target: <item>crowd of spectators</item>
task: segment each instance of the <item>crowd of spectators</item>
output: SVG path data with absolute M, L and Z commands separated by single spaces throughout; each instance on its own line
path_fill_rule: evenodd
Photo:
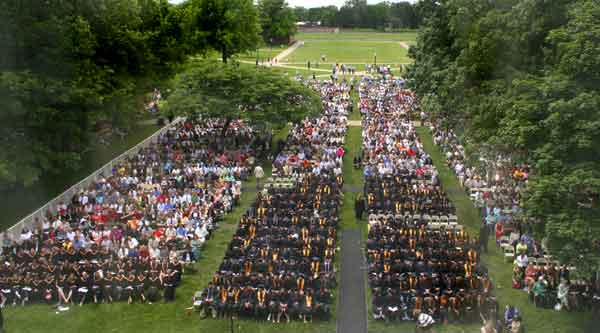
M 332 299 L 332 292 L 336 284 L 333 262 L 336 251 L 336 227 L 339 220 L 343 181 L 341 174 L 344 138 L 346 132 L 349 88 L 345 83 L 335 83 L 327 81 L 306 81 L 323 97 L 324 113 L 316 118 L 308 118 L 291 128 L 286 143 L 273 162 L 273 177 L 258 194 L 256 200 L 241 218 L 239 226 L 229 246 L 224 259 L 209 285 L 201 292 L 199 308 L 205 316 L 232 318 L 243 317 L 276 322 L 296 320 L 309 321 L 328 318 Z
M 554 259 L 548 251 L 545 239 L 537 240 L 532 236 L 532 223 L 526 219 L 521 206 L 523 192 L 526 188 L 530 174 L 530 167 L 526 164 L 513 163 L 509 156 L 499 155 L 491 159 L 480 158 L 483 170 L 475 168 L 468 158 L 457 134 L 451 129 L 446 128 L 438 121 L 431 124 L 434 143 L 440 147 L 445 155 L 447 165 L 456 175 L 460 184 L 470 196 L 476 207 L 480 208 L 482 217 L 482 233 L 489 233 L 495 236 L 496 243 L 502 248 L 505 258 L 513 262 L 512 287 L 528 292 L 530 299 L 535 305 L 540 307 L 571 310 L 600 309 L 600 285 L 595 281 L 573 279 L 571 272 L 574 268 L 560 263 Z
M 367 250 L 368 278 L 373 297 L 373 315 L 375 319 L 389 321 L 416 320 L 419 328 L 430 327 L 435 321 L 457 323 L 480 321 L 480 316 L 495 318 L 497 314 L 497 303 L 492 295 L 492 284 L 485 267 L 480 263 L 477 242 L 466 234 L 456 222 L 455 209 L 446 196 L 438 180 L 438 174 L 429 155 L 425 152 L 409 116 L 418 106 L 413 92 L 402 89 L 400 83 L 395 81 L 363 79 L 360 85 L 360 108 L 363 119 L 363 160 L 365 181 L 365 193 L 369 215 Z
M 452 129 L 445 130 L 437 123 L 433 123 L 431 127 L 435 144 L 440 146 L 444 153 L 448 167 L 457 175 L 460 185 L 464 187 L 477 207 L 481 209 L 485 224 L 489 229 L 491 233 L 496 235 L 497 242 L 505 241 L 500 237 L 511 235 L 509 242 L 514 247 L 520 239 L 527 245 L 528 253 L 537 256 L 542 255 L 545 249 L 541 242 L 534 240 L 531 236 L 531 227 L 522 217 L 522 209 L 520 204 L 523 191 L 527 185 L 530 170 L 528 165 L 524 164 L 517 165 L 511 162 L 510 158 L 503 156 L 497 156 L 494 160 L 481 159 L 486 169 L 483 175 L 475 167 L 470 165 L 466 157 L 464 148 L 460 143 L 458 137 Z
M 23 305 L 34 303 L 57 304 L 63 308 L 71 304 L 79 304 L 123 301 L 134 302 L 155 302 L 162 298 L 166 301 L 173 300 L 187 264 L 199 259 L 203 243 L 209 238 L 220 216 L 231 209 L 241 195 L 241 181 L 246 178 L 257 150 L 268 144 L 264 142 L 268 137 L 256 135 L 250 125 L 238 120 L 204 119 L 179 123 L 158 137 L 158 141 L 117 163 L 109 174 L 102 176 L 73 195 L 69 201 L 59 203 L 54 211 L 47 211 L 44 218 L 36 220 L 34 228 L 24 228 L 16 239 L 5 233 L 2 238 L 2 252 L 0 260 L 0 288 L 2 295 L 2 304 Z

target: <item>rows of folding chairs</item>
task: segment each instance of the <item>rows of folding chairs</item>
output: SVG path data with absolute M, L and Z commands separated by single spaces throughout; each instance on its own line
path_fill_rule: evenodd
M 292 188 L 296 182 L 298 178 L 290 177 L 269 177 L 266 182 L 266 186 L 268 187 L 279 188 Z
M 433 215 L 423 214 L 425 215 L 416 214 L 412 215 L 408 214 L 403 215 L 399 214 L 390 214 L 392 213 L 385 214 L 381 211 L 377 213 L 371 211 L 368 217 L 369 221 L 377 220 L 378 221 L 384 220 L 393 221 L 405 221 L 411 224 L 416 224 L 419 222 L 425 222 L 429 229 L 452 229 L 463 230 L 463 226 L 459 224 L 457 216 L 453 214 L 449 215 Z

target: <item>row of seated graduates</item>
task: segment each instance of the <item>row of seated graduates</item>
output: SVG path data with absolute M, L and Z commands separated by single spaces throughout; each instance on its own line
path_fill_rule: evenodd
M 405 116 L 405 106 L 396 104 L 403 101 L 394 100 L 393 87 L 384 85 L 377 96 L 363 95 L 368 102 L 362 103 L 365 107 L 362 112 L 370 126 L 363 142 L 366 156 L 373 162 L 391 160 L 394 170 L 380 170 L 384 172 L 366 172 L 365 193 L 369 210 L 382 212 L 369 220 L 367 255 L 369 282 L 373 296 L 374 319 L 395 320 L 416 320 L 419 313 L 426 312 L 439 321 L 448 322 L 478 321 L 481 314 L 488 317 L 497 313 L 497 303 L 490 296 L 492 286 L 484 267 L 480 265 L 475 242 L 462 230 L 429 230 L 425 218 L 414 221 L 412 215 L 449 215 L 454 213 L 454 208 L 437 183 L 436 174 L 430 159 L 420 147 L 409 119 L 398 121 L 394 115 L 399 119 Z M 397 146 L 382 146 L 376 143 L 390 141 L 390 134 L 395 138 L 413 139 L 409 154 L 397 154 Z M 411 163 L 416 173 L 406 172 Z M 399 218 L 387 218 L 394 211 Z M 415 158 L 421 160 L 415 164 Z M 394 161 L 402 158 L 406 161 Z
M 315 317 L 324 320 L 328 318 L 331 301 L 331 291 L 336 285 L 333 267 L 333 259 L 336 249 L 336 226 L 339 219 L 339 209 L 341 188 L 332 174 L 311 175 L 306 173 L 306 177 L 291 188 L 271 188 L 258 194 L 256 201 L 241 218 L 239 228 L 233 238 L 223 261 L 211 284 L 204 292 L 204 314 L 211 313 L 215 316 L 240 316 L 278 320 L 284 317 L 289 320 L 298 316 Z
M 318 118 L 324 128 L 335 128 L 342 125 L 343 130 L 326 130 L 321 133 L 322 137 L 318 141 L 308 133 L 320 130 L 322 126 L 315 127 L 315 121 L 305 120 L 302 126 L 293 127 L 277 160 L 291 163 L 288 155 L 293 156 L 302 150 L 310 152 L 310 156 L 296 162 L 294 181 L 292 187 L 281 187 L 269 186 L 257 195 L 257 199 L 242 218 L 221 266 L 210 284 L 202 293 L 201 311 L 205 314 L 212 313 L 213 317 L 249 317 L 261 320 L 267 319 L 279 322 L 284 317 L 288 322 L 293 318 L 327 320 L 330 316 L 329 309 L 332 302 L 332 290 L 336 285 L 333 261 L 336 250 L 336 228 L 339 218 L 339 207 L 341 203 L 343 178 L 334 174 L 334 168 L 341 168 L 341 159 L 335 159 L 330 153 L 340 146 L 345 130 L 346 105 L 344 98 L 328 99 L 333 102 L 325 105 L 324 117 Z M 345 90 L 341 89 L 325 89 L 320 91 L 325 101 L 330 94 L 340 94 Z
M 246 168 L 245 159 L 253 153 L 253 147 L 247 144 L 242 147 L 231 147 L 226 151 L 214 151 L 209 144 L 198 143 L 208 135 L 194 133 L 209 128 L 218 132 L 223 131 L 215 124 L 188 120 L 175 126 L 159 136 L 156 143 L 144 148 L 115 165 L 111 173 L 76 192 L 68 202 L 61 202 L 54 213 L 47 211 L 45 220 L 36 222 L 42 225 L 34 230 L 23 230 L 20 241 L 4 239 L 0 269 L 0 287 L 4 302 L 10 304 L 44 302 L 51 304 L 76 302 L 82 305 L 91 299 L 109 302 L 123 300 L 126 293 L 131 296 L 134 285 L 139 297 L 157 300 L 159 291 L 164 290 L 165 300 L 172 300 L 183 275 L 182 254 L 190 243 L 189 239 L 161 239 L 158 245 L 162 254 L 159 258 L 149 258 L 148 246 L 151 237 L 147 232 L 163 227 L 157 216 L 157 208 L 145 196 L 149 191 L 137 187 L 144 182 L 151 183 L 161 189 L 164 197 L 181 195 L 186 191 L 198 190 L 197 185 L 202 182 L 208 188 L 200 190 L 198 196 L 207 198 L 204 209 L 213 221 L 217 218 L 215 212 L 222 209 L 222 202 L 216 198 L 218 189 L 211 189 L 216 178 L 214 174 L 201 175 L 196 172 L 178 178 L 170 174 L 170 170 L 177 169 L 183 170 L 199 162 L 208 167 L 237 167 L 240 171 Z M 78 237 L 85 240 L 86 246 L 76 247 L 68 237 L 68 232 L 74 230 L 80 233 Z M 129 254 L 121 259 L 116 250 L 128 243 L 129 237 L 136 239 L 137 246 L 128 244 Z M 252 136 L 252 129 L 241 121 L 232 121 L 231 124 L 248 133 Z M 151 223 L 132 228 L 129 224 L 129 220 L 142 218 Z M 110 246 L 90 237 L 96 232 L 103 234 L 102 238 L 111 239 Z M 186 213 L 184 208 L 175 204 L 176 213 Z M 118 230 L 120 236 L 113 239 L 111 230 Z M 111 204 L 117 204 L 123 207 L 122 213 Z M 84 207 L 93 205 L 95 209 L 91 212 Z M 131 194 L 137 192 L 138 200 Z M 222 161 L 217 163 L 218 154 Z
M 446 215 L 454 214 L 455 210 L 453 205 L 447 197 L 440 185 L 435 185 L 425 182 L 423 178 L 417 183 L 412 177 L 399 175 L 395 177 L 389 176 L 382 177 L 376 176 L 365 177 L 365 190 L 368 209 L 377 211 L 384 210 L 387 212 L 392 211 L 397 214 L 412 213 L 410 214 L 421 213 L 429 215 Z
M 419 311 L 426 311 L 436 319 L 445 322 L 477 321 L 481 312 L 486 318 L 490 316 L 489 309 L 495 309 L 494 300 L 491 296 L 492 285 L 485 268 L 479 261 L 476 239 L 469 237 L 465 230 L 452 228 L 436 230 L 428 229 L 425 220 L 411 221 L 411 215 L 404 215 L 399 218 L 389 219 L 384 217 L 370 220 L 367 247 L 367 257 L 369 276 L 369 283 L 373 291 L 373 300 L 376 317 L 388 320 L 413 320 Z

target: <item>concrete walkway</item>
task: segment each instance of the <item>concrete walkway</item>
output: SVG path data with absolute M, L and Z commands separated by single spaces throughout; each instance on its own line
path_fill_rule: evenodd
M 342 237 L 343 241 L 341 267 L 341 283 L 339 289 L 339 293 L 337 323 L 337 333 L 367 333 L 367 313 L 366 302 L 365 279 L 365 263 L 362 250 L 361 231 L 357 229 L 350 229 L 343 232 Z
M 302 41 L 296 41 L 295 43 L 286 49 L 281 52 L 273 58 L 273 63 L 274 61 L 275 65 L 277 64 L 294 52 L 295 52 L 297 48 L 303 45 L 305 43 Z
M 400 46 L 408 50 L 410 47 L 410 45 L 405 42 L 399 42 Z

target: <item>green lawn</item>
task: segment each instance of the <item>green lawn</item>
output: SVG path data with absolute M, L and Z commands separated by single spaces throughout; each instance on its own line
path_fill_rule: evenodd
M 292 63 L 299 63 L 306 64 L 308 60 L 314 65 L 317 61 L 323 63 L 321 56 L 325 54 L 326 60 L 324 63 L 332 64 L 339 63 L 358 64 L 373 63 L 376 54 L 378 64 L 391 63 L 395 64 L 402 63 L 409 63 L 410 59 L 407 56 L 407 50 L 401 47 L 399 43 L 394 41 L 345 40 L 305 40 L 305 43 L 289 56 L 285 62 Z M 324 65 L 321 66 L 327 69 L 332 67 Z
M 178 290 L 175 303 L 148 305 L 134 304 L 90 305 L 75 308 L 57 315 L 51 307 L 40 305 L 17 308 L 8 307 L 4 309 L 5 327 L 8 332 L 138 332 L 142 333 L 163 332 L 229 332 L 229 320 L 200 319 L 195 313 L 188 312 L 184 309 L 190 306 L 193 293 L 205 287 L 220 263 L 241 215 L 255 198 L 255 193 L 244 191 L 240 204 L 222 222 L 211 240 L 206 243 L 201 260 L 194 266 L 195 272 L 189 272 Z M 481 257 L 489 269 L 501 307 L 507 304 L 517 305 L 523 311 L 526 333 L 598 332 L 592 325 L 592 315 L 587 313 L 569 313 L 538 309 L 529 304 L 526 293 L 511 288 L 511 265 L 504 262 L 502 254 L 493 241 L 489 243 L 490 253 Z M 419 128 L 418 132 L 426 149 L 432 157 L 448 196 L 455 203 L 460 221 L 472 235 L 476 235 L 481 218 L 468 197 L 459 186 L 456 178 L 444 164 L 443 155 L 433 144 L 428 128 Z M 370 45 L 395 45 L 394 50 L 406 53 L 396 42 L 365 42 L 360 39 L 366 36 L 402 40 L 411 33 L 397 33 L 350 32 L 341 34 L 344 38 L 339 43 L 344 44 L 348 55 L 336 48 L 337 44 L 328 42 L 325 34 L 299 34 L 312 36 L 311 40 L 335 54 L 349 58 L 366 55 L 352 55 L 360 44 L 366 48 Z M 306 324 L 298 322 L 278 325 L 250 320 L 234 321 L 235 332 L 265 333 L 287 332 L 296 333 L 324 333 L 336 331 L 336 300 L 331 321 Z M 353 169 L 352 160 L 361 151 L 361 127 L 349 127 L 346 139 L 346 155 L 343 166 L 345 186 L 351 188 L 362 188 L 363 180 L 362 171 Z M 96 164 L 96 159 L 103 161 L 141 140 L 157 129 L 153 126 L 135 130 L 127 141 L 113 143 L 111 147 L 99 147 L 92 155 Z M 357 193 L 344 193 L 342 216 L 338 236 L 346 229 L 360 229 L 365 240 L 367 236 L 366 218 L 357 223 L 353 209 Z M 367 285 L 366 301 L 369 313 L 368 326 L 371 333 L 413 332 L 414 323 L 388 324 L 371 319 L 371 294 Z M 479 332 L 479 324 L 458 326 L 454 325 L 436 327 L 436 332 Z M 291 77 L 298 73 L 306 76 L 314 73 L 299 65 L 298 68 L 275 67 L 270 69 Z M 9 207 L 25 199 L 25 195 L 5 199 L 2 205 Z M 286 135 L 289 128 L 285 127 L 275 133 L 274 142 Z M 359 120 L 360 116 L 356 107 L 348 119 Z M 337 256 L 334 263 L 339 272 L 341 251 Z M 318 75 L 327 75 L 330 68 L 325 71 L 314 71 Z M 364 64 L 363 61 L 349 59 L 348 63 Z M 250 178 L 244 185 L 251 188 L 254 180 Z M 270 173 L 270 163 L 264 163 L 265 172 Z M 357 103 L 357 92 L 352 92 L 353 103 Z M 314 49 L 303 53 L 321 54 Z M 75 181 L 85 175 L 72 175 Z M 303 55 L 301 47 L 294 55 Z M 240 66 L 255 66 L 243 62 Z M 255 59 L 249 53 L 246 59 Z M 333 298 L 339 299 L 336 290 Z M 380 62 L 380 51 L 378 50 L 378 62 Z M 282 51 L 273 48 L 273 53 Z M 63 179 L 61 183 L 70 184 Z
M 412 41 L 416 40 L 417 31 L 395 32 L 358 31 L 343 31 L 338 33 L 312 32 L 299 33 L 295 35 L 295 39 L 300 40 L 351 40 L 370 41 L 368 40 L 377 41 Z

